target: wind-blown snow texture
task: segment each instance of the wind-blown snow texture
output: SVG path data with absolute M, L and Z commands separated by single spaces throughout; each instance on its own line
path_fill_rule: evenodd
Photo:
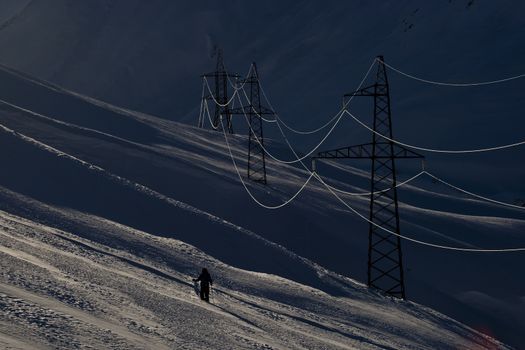
M 417 305 L 381 298 L 340 274 L 364 282 L 368 225 L 344 210 L 316 181 L 290 206 L 279 211 L 265 211 L 252 203 L 239 183 L 221 133 L 199 130 L 185 125 L 118 108 L 66 90 L 5 67 L 0 72 L 0 111 L 1 210 L 7 227 L 2 242 L 3 300 L 2 341 L 23 348 L 40 341 L 43 347 L 70 342 L 110 344 L 124 348 L 151 346 L 206 347 L 206 341 L 218 341 L 219 347 L 249 347 L 302 348 L 373 347 L 459 348 L 491 347 L 493 343 L 449 319 Z M 7 10 L 0 35 L 3 63 L 85 93 L 166 118 L 191 121 L 200 96 L 199 73 L 210 70 L 213 63 L 203 54 L 217 41 L 230 53 L 231 66 L 243 68 L 255 57 L 274 103 L 294 125 L 313 126 L 338 107 L 341 93 L 353 89 L 375 55 L 382 52 L 392 64 L 429 77 L 463 80 L 489 79 L 520 73 L 525 49 L 519 44 L 522 4 L 454 1 L 417 6 L 407 1 L 400 5 L 338 4 L 323 5 L 323 12 L 316 3 L 266 4 L 254 23 L 272 20 L 279 25 L 246 27 L 248 15 L 254 10 L 243 2 L 225 4 L 236 20 L 221 23 L 216 15 L 225 10 L 211 4 L 200 10 L 171 2 L 105 1 L 79 2 L 4 2 Z M 523 254 L 470 254 L 446 252 L 403 243 L 408 297 L 518 347 L 523 345 L 525 298 L 522 274 Z M 392 75 L 395 127 L 400 139 L 433 146 L 440 140 L 454 147 L 490 145 L 524 137 L 515 108 L 521 98 L 515 82 L 502 87 L 446 92 L 415 85 Z M 525 213 L 470 200 L 423 177 L 400 191 L 403 233 L 437 243 L 486 247 L 524 246 Z M 476 157 L 431 157 L 427 164 L 432 170 L 474 190 L 509 202 L 523 198 L 523 164 L 511 162 L 523 149 Z M 303 170 L 268 162 L 270 188 L 249 184 L 256 195 L 268 204 L 278 204 L 292 194 L 308 176 Z M 220 282 L 215 299 L 219 307 L 204 306 L 191 298 L 190 277 L 205 263 Z M 339 187 L 366 192 L 367 173 L 345 164 L 335 166 L 321 165 L 319 171 Z M 358 143 L 365 134 L 346 121 L 325 147 Z M 230 140 L 239 164 L 244 165 L 246 138 L 238 135 Z M 269 149 L 284 158 L 292 156 L 270 130 Z M 367 213 L 367 199 L 346 198 L 358 210 Z M 210 318 L 208 339 L 194 325 Z M 416 171 L 413 165 L 400 168 L 400 178 L 407 178 Z M 365 38 L 365 18 L 378 23 Z M 21 337 L 29 328 L 32 339 Z M 236 129 L 247 128 L 238 119 Z M 308 142 L 298 139 L 306 150 Z

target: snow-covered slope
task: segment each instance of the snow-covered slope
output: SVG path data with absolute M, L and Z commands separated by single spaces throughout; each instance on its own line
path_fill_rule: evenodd
M 12 349 L 70 349 L 74 348 L 123 349 L 397 349 L 405 348 L 440 349 L 506 348 L 500 344 L 436 312 L 412 303 L 398 302 L 375 295 L 349 279 L 338 279 L 343 296 L 335 297 L 316 289 L 272 275 L 236 269 L 213 258 L 192 246 L 177 240 L 157 237 L 99 217 L 69 210 L 53 208 L 13 194 L 35 211 L 58 217 L 70 226 L 73 233 L 49 227 L 0 211 L 1 258 L 0 287 L 0 347 Z M 212 289 L 211 304 L 200 301 L 194 293 L 191 278 L 203 263 L 213 271 L 216 282 Z M 113 237 L 107 244 L 100 244 L 100 236 Z M 81 233 L 89 237 L 80 238 Z
M 212 311 L 217 318 L 210 325 L 213 336 L 203 342 L 218 338 L 241 346 L 244 338 L 276 347 L 333 348 L 335 342 L 356 347 L 471 348 L 482 345 L 484 340 L 468 329 L 415 304 L 393 301 L 379 296 L 341 274 L 363 282 L 366 270 L 367 224 L 344 210 L 322 186 L 315 181 L 289 206 L 277 211 L 265 210 L 253 203 L 239 182 L 222 134 L 203 130 L 114 107 L 5 68 L 0 71 L 2 102 L 0 118 L 0 161 L 5 171 L 0 172 L 0 208 L 8 220 L 22 221 L 31 227 L 25 242 L 35 250 L 12 245 L 25 232 L 18 226 L 5 235 L 2 262 L 10 265 L 4 281 L 7 310 L 19 307 L 22 320 L 25 312 L 58 319 L 69 314 L 83 322 L 74 333 L 86 340 L 90 332 L 101 332 L 85 324 L 97 324 L 93 317 L 103 319 L 112 336 L 140 345 L 141 340 L 130 336 L 135 326 L 143 334 L 148 326 L 159 331 L 151 336 L 161 343 L 182 319 L 187 321 L 175 336 L 182 344 L 198 337 L 194 325 Z M 487 333 L 519 347 L 523 329 L 524 283 L 519 270 L 524 261 L 523 254 L 481 255 L 439 251 L 404 242 L 408 298 L 430 306 Z M 403 230 L 408 235 L 433 242 L 484 247 L 523 246 L 524 214 L 518 210 L 505 210 L 465 198 L 436 185 L 428 179 L 422 178 L 401 190 Z M 250 190 L 263 202 L 277 205 L 293 194 L 309 175 L 303 170 L 269 161 L 269 188 L 247 183 Z M 217 301 L 223 310 L 181 300 L 181 296 L 191 297 L 190 275 L 203 265 L 210 266 L 218 281 Z M 99 299 L 90 287 L 107 296 L 100 298 L 107 315 L 89 311 L 87 315 L 58 305 L 49 295 L 65 301 L 55 289 L 45 289 L 46 282 L 65 281 L 64 274 L 78 274 L 65 289 L 88 305 Z M 78 263 L 63 263 L 67 252 L 78 240 L 84 243 L 75 252 L 82 256 L 96 248 L 97 254 L 113 253 L 100 275 Z M 347 181 L 366 187 L 366 173 L 345 165 L 335 170 L 322 166 L 333 175 L 329 182 L 348 189 Z M 116 269 L 129 278 L 155 279 L 155 283 L 137 289 L 112 279 Z M 238 166 L 244 167 L 246 139 L 239 135 L 229 138 Z M 10 256 L 40 265 L 40 278 L 18 268 Z M 367 199 L 344 197 L 352 206 L 366 214 Z M 284 157 L 290 156 L 281 143 L 268 140 L 269 150 Z M 61 257 L 39 253 L 40 240 L 58 239 L 45 247 Z M 282 320 L 290 323 L 276 331 L 278 340 L 269 339 Z M 118 299 L 133 306 L 116 310 Z M 43 329 L 34 336 L 57 338 Z M 237 339 L 230 329 L 244 328 Z M 221 319 L 230 319 L 223 328 L 216 328 Z M 123 328 L 122 317 L 133 319 Z M 20 278 L 38 281 L 17 284 Z M 274 317 L 276 323 L 267 322 L 266 317 Z M 7 333 L 22 332 L 23 326 Z M 153 324 L 143 320 L 150 314 Z M 164 305 L 180 309 L 179 314 Z

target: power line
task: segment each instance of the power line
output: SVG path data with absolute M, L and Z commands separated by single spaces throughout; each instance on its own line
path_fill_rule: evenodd
M 242 82 L 240 85 L 238 81 L 236 81 L 232 82 L 231 77 L 228 76 L 227 79 L 230 85 L 234 90 L 238 90 L 243 89 L 246 82 L 250 75 L 251 75 L 253 67 L 253 63 L 252 63 L 244 79 L 241 80 Z
M 342 114 L 346 113 L 351 117 L 359 124 L 368 130 L 377 134 L 375 131 L 350 112 L 346 108 L 351 101 L 353 96 L 344 104 L 343 109 L 338 111 L 336 115 L 325 124 L 317 129 L 309 131 L 302 131 L 291 128 L 281 119 L 276 112 L 276 120 L 269 120 L 259 115 L 260 118 L 267 122 L 281 124 L 288 129 L 299 134 L 312 134 L 325 128 L 336 119 L 335 123 L 329 131 L 321 140 L 319 144 L 317 145 L 303 157 L 297 157 L 303 160 L 315 152 L 318 148 L 328 137 L 331 134 L 342 118 Z M 478 153 L 494 151 L 525 145 L 525 140 L 513 143 L 498 146 L 474 149 L 460 150 L 456 150 L 436 149 L 408 144 L 395 140 L 384 135 L 378 135 L 387 140 L 403 146 L 422 151 L 437 153 L 459 154 Z M 243 85 L 239 87 L 235 87 L 235 91 L 229 101 L 224 104 L 218 102 L 212 92 L 206 77 L 204 77 L 204 81 L 212 99 L 218 106 L 223 107 L 228 106 L 233 100 L 241 89 L 247 99 L 246 93 L 243 88 Z M 453 86 L 464 86 L 487 85 L 525 77 L 525 74 L 495 81 L 476 83 L 454 83 Z M 376 58 L 369 68 L 363 79 L 359 85 L 358 89 L 361 87 L 371 70 L 376 61 L 380 61 L 388 67 L 401 74 L 414 78 L 419 79 L 419 78 L 411 76 L 398 70 L 390 65 Z M 274 109 L 261 85 L 261 91 L 266 101 L 272 110 Z M 286 161 L 273 157 L 269 154 L 274 160 L 284 162 L 288 164 L 296 163 L 299 159 L 291 161 Z M 434 82 L 421 79 L 423 81 L 433 83 L 438 83 L 444 85 L 445 83 Z M 279 128 L 283 137 L 287 138 L 281 128 Z M 249 73 L 251 72 L 253 66 L 250 66 Z
M 263 148 L 267 155 L 276 161 L 281 163 L 288 164 L 293 164 L 299 162 L 307 158 L 311 155 L 322 145 L 335 129 L 339 123 L 344 113 L 345 109 L 352 100 L 353 97 L 346 101 L 343 105 L 342 109 L 336 114 L 337 120 L 332 126 L 328 132 L 321 140 L 318 144 L 303 156 L 301 157 L 297 155 L 297 154 L 291 145 L 286 135 L 282 129 L 278 120 L 277 121 L 277 125 L 280 132 L 283 137 L 296 158 L 295 160 L 288 161 L 280 159 L 274 156 L 262 145 Z M 361 87 L 368 76 L 371 70 L 375 63 L 374 61 L 369 68 L 367 72 L 359 84 L 358 89 Z M 278 119 L 278 116 L 270 102 L 265 98 L 271 109 L 273 110 Z M 243 88 L 242 90 L 246 100 L 249 100 L 245 90 Z M 255 113 L 259 117 L 263 119 L 263 117 L 252 107 Z M 245 112 L 244 114 L 245 119 L 248 120 Z M 305 169 L 310 170 L 303 164 L 302 164 Z M 251 126 L 249 122 L 247 123 L 252 131 Z M 238 96 L 240 104 L 242 105 L 242 102 Z M 208 89 L 211 94 L 211 91 L 208 85 Z M 263 91 L 263 97 L 264 95 L 264 90 L 260 89 Z M 261 144 L 260 140 L 258 144 Z
M 505 149 L 520 146 L 525 144 L 525 140 L 509 144 L 485 148 L 461 150 L 448 150 L 427 148 L 408 144 L 388 138 L 383 135 L 378 135 L 388 140 L 403 146 L 423 151 L 438 153 L 460 154 L 473 153 L 477 153 L 493 151 Z M 339 114 L 337 114 L 329 121 L 324 125 L 319 128 L 312 131 L 303 132 L 289 127 L 286 123 L 285 124 L 276 112 L 276 120 L 278 124 L 281 123 L 288 129 L 299 134 L 309 134 L 317 132 L 325 128 L 335 119 L 339 116 L 337 123 L 339 122 L 340 118 Z M 452 86 L 474 86 L 494 84 L 525 77 L 525 74 L 520 75 L 508 78 L 485 82 L 475 83 L 453 83 Z M 431 83 L 437 83 L 441 85 L 446 85 L 446 83 L 442 83 L 429 81 L 412 76 L 400 71 L 388 64 L 378 58 L 376 58 L 365 75 L 359 86 L 358 90 L 361 86 L 373 67 L 375 61 L 381 62 L 393 70 L 409 77 Z M 347 107 L 353 97 L 352 95 L 351 98 L 344 104 L 343 113 L 346 113 L 351 116 L 354 120 L 367 129 L 372 132 L 376 132 L 348 111 Z M 267 97 L 263 88 L 261 86 L 261 90 L 265 99 L 270 107 L 275 110 Z
M 207 79 L 206 77 L 203 77 L 203 81 L 204 80 L 208 90 L 211 98 L 217 106 L 223 107 L 227 107 L 233 100 L 238 92 L 239 91 L 235 90 L 230 99 L 225 103 L 219 103 L 216 98 L 212 92 Z
M 422 171 L 411 178 L 395 186 L 398 187 L 412 181 L 421 175 L 426 174 L 444 184 L 461 192 L 483 200 L 504 206 L 520 209 L 525 209 L 523 207 L 502 202 L 478 195 L 453 185 L 431 174 L 426 171 Z M 299 157 L 291 145 L 288 141 L 281 128 L 279 128 L 288 146 L 296 157 L 296 160 L 290 162 L 292 163 L 300 162 L 307 171 L 310 171 L 302 162 L 306 157 Z M 515 144 L 488 149 L 487 149 L 456 151 L 448 151 L 455 153 L 470 153 L 476 151 L 485 151 L 506 148 L 516 146 L 525 143 L 525 141 Z M 364 193 L 355 193 L 349 192 L 332 187 L 331 188 L 335 191 L 352 196 L 361 196 L 370 195 L 370 192 Z M 385 137 L 387 139 L 405 146 L 422 150 L 447 152 L 443 150 L 432 150 L 425 148 L 410 145 L 398 142 L 392 139 Z M 289 164 L 291 163 L 288 161 L 284 161 L 275 157 L 263 146 L 266 153 L 273 159 L 278 162 Z M 350 112 L 346 111 L 349 115 L 372 132 L 375 132 L 368 127 L 354 116 Z M 270 107 L 273 109 L 273 107 L 269 101 L 265 98 Z M 248 125 L 251 129 L 251 126 L 245 115 Z M 246 98 L 247 96 L 243 89 Z M 238 96 L 239 100 L 240 96 Z
M 243 180 L 235 160 L 233 156 L 232 150 L 226 135 L 225 136 L 225 140 L 232 162 L 242 184 L 245 189 L 251 198 L 258 204 L 262 207 L 268 209 L 278 209 L 283 207 L 290 203 L 302 192 L 309 182 L 315 173 L 309 170 L 304 164 L 301 160 L 297 160 L 302 164 L 309 176 L 306 181 L 302 184 L 300 189 L 288 200 L 281 205 L 273 206 L 269 206 L 262 203 L 258 200 L 255 197 L 248 188 Z M 334 190 L 345 194 L 351 196 L 361 196 L 370 195 L 370 192 L 364 193 L 354 193 L 348 192 L 331 187 Z M 414 176 L 403 182 L 396 185 L 396 187 L 402 186 L 414 180 L 424 172 L 420 172 L 420 173 Z M 391 189 L 386 189 L 378 191 L 373 194 L 384 192 Z M 211 124 L 211 116 L 208 112 L 208 118 Z M 265 150 L 269 156 L 273 158 L 274 157 Z M 263 148 L 264 150 L 264 145 L 260 144 Z M 248 121 L 246 122 L 250 125 Z
M 385 228 L 370 220 L 349 205 L 342 199 L 323 181 L 321 177 L 315 174 L 316 179 L 322 183 L 334 197 L 352 212 L 364 220 L 382 230 L 398 237 L 418 244 L 435 248 L 443 249 L 448 250 L 470 252 L 488 253 L 509 252 L 514 252 L 525 251 L 525 247 L 515 248 L 490 249 L 470 248 L 457 247 L 444 245 L 441 245 L 423 241 L 399 234 L 398 233 Z
M 466 194 L 485 201 L 493 203 L 512 208 L 518 209 L 525 210 L 525 206 L 514 205 L 512 204 L 499 201 L 486 197 L 479 195 L 461 188 L 454 185 L 426 171 L 421 172 L 423 173 L 443 184 L 456 190 Z
M 310 173 L 310 175 L 297 192 L 287 200 L 281 204 L 274 206 L 269 206 L 262 203 L 254 196 L 248 188 L 242 177 L 237 165 L 230 146 L 227 135 L 223 127 L 223 132 L 230 157 L 234 166 L 236 172 L 244 188 L 248 194 L 252 199 L 254 201 L 260 206 L 266 209 L 272 210 L 279 209 L 287 205 L 293 201 L 306 187 L 314 175 L 314 173 Z M 220 119 L 222 125 L 222 115 Z
M 255 198 L 245 183 L 236 164 L 227 136 L 223 127 L 223 132 L 228 150 L 237 174 L 244 188 L 253 201 L 262 207 L 270 210 L 279 209 L 291 203 L 306 187 L 314 176 L 320 183 L 324 185 L 333 196 L 352 212 L 362 219 L 384 231 L 392 234 L 406 240 L 422 245 L 441 249 L 457 251 L 487 253 L 510 252 L 514 252 L 525 251 L 525 248 L 513 248 L 491 249 L 467 248 L 442 245 L 436 244 L 415 239 L 407 236 L 401 235 L 393 231 L 387 229 L 377 224 L 372 222 L 349 205 L 341 198 L 337 194 L 330 185 L 326 184 L 322 178 L 315 172 L 308 171 L 310 175 L 297 192 L 289 199 L 280 205 L 274 206 L 265 205 Z M 410 181 L 424 173 L 431 175 L 425 171 L 424 171 L 409 179 Z M 399 185 L 405 184 L 409 181 L 406 181 Z
M 491 147 L 485 148 L 474 149 L 460 150 L 453 150 L 435 149 L 422 147 L 409 144 L 401 142 L 387 136 L 378 133 L 368 126 L 346 109 L 343 113 L 347 114 L 359 124 L 368 130 L 387 140 L 399 145 L 418 150 L 423 151 L 437 153 L 459 154 L 476 153 L 494 151 L 499 150 L 525 145 L 525 140 L 509 144 Z
M 337 119 L 336 124 L 340 121 L 339 114 L 341 110 L 327 122 L 318 128 L 308 131 L 303 131 L 295 129 L 286 124 L 280 117 L 278 113 L 275 113 L 276 117 L 275 122 L 280 123 L 286 128 L 291 131 L 297 134 L 306 135 L 313 134 L 318 132 L 324 129 L 330 125 L 333 121 Z M 369 74 L 375 64 L 376 60 L 373 60 L 372 64 L 369 67 L 366 73 L 359 84 L 357 90 L 361 88 Z M 267 96 L 263 87 L 261 85 L 261 91 L 267 103 L 271 109 L 275 111 L 275 109 L 272 105 Z M 350 98 L 347 102 L 343 104 L 343 111 L 350 102 L 351 102 L 352 98 Z
M 314 148 L 309 151 L 308 153 L 301 157 L 297 156 L 295 160 L 283 160 L 276 157 L 269 152 L 262 144 L 256 136 L 257 141 L 263 148 L 267 155 L 276 161 L 280 163 L 287 164 L 292 164 L 300 162 L 305 159 L 311 156 L 324 142 L 330 135 L 338 124 L 336 122 L 329 131 Z M 243 114 L 251 130 L 253 130 L 251 125 L 248 120 L 246 113 Z M 339 120 L 343 114 L 340 110 Z M 243 91 L 246 96 L 246 93 L 243 89 Z M 258 114 L 255 110 L 255 114 L 259 115 Z
M 300 162 L 310 174 L 310 176 L 297 193 L 284 203 L 273 207 L 267 206 L 259 202 L 251 193 L 244 182 L 237 167 L 227 139 L 227 135 L 223 131 L 234 166 L 243 186 L 253 200 L 261 206 L 273 209 L 277 209 L 284 206 L 289 203 L 298 196 L 299 193 L 304 189 L 314 175 L 326 188 L 335 197 L 346 207 L 361 218 L 382 230 L 406 240 L 423 245 L 436 248 L 456 251 L 471 252 L 496 253 L 497 252 L 512 252 L 525 251 L 525 248 L 486 249 L 456 247 L 436 244 L 423 241 L 401 235 L 396 232 L 387 229 L 369 220 L 350 206 L 336 194 L 334 190 L 322 180 L 323 179 L 314 172 L 310 172 L 302 161 L 301 157 L 298 156 L 286 137 L 278 122 L 277 124 L 286 142 L 296 157 L 298 162 Z M 357 119 L 346 110 L 346 103 L 344 111 L 356 119 Z M 339 122 L 342 113 L 338 120 Z M 421 173 L 417 175 L 418 177 Z
M 198 120 L 197 127 L 202 128 L 204 123 L 204 114 L 203 116 L 204 110 L 203 112 L 204 103 L 205 97 L 204 99 L 205 89 L 205 84 L 203 80 L 202 86 L 201 101 L 200 105 L 199 114 Z
M 424 170 L 402 182 L 398 184 L 396 184 L 395 188 L 401 187 L 411 182 L 417 178 L 424 174 L 452 188 L 464 193 L 472 196 L 476 198 L 500 205 L 517 209 L 525 210 L 525 207 L 511 204 L 499 201 L 486 197 L 482 196 L 461 188 L 450 183 Z M 336 192 L 344 194 L 350 196 L 367 196 L 373 194 L 377 194 L 391 190 L 393 187 L 379 191 L 371 192 L 364 192 L 358 193 L 345 191 L 332 186 L 325 184 Z M 296 156 L 297 162 L 301 163 L 307 172 L 312 173 L 304 164 L 299 158 L 289 143 L 288 145 L 291 150 Z M 266 152 L 270 157 L 278 162 L 284 163 L 284 162 L 276 158 L 263 147 Z M 209 119 L 211 117 L 208 112 Z M 249 122 L 247 121 L 248 125 L 250 126 Z
M 264 208 L 272 210 L 279 209 L 289 204 L 304 190 L 312 178 L 315 177 L 320 183 L 324 185 L 333 196 L 352 212 L 362 219 L 384 231 L 409 241 L 422 245 L 441 249 L 457 251 L 487 253 L 510 252 L 514 252 L 525 251 L 525 248 L 513 248 L 491 249 L 467 248 L 442 245 L 436 244 L 415 239 L 407 236 L 401 235 L 393 231 L 387 229 L 371 221 L 349 205 L 341 198 L 337 194 L 332 188 L 333 187 L 329 185 L 315 172 L 310 172 L 310 175 L 301 187 L 291 198 L 279 205 L 275 206 L 269 206 L 262 203 L 251 193 L 244 181 L 236 164 L 226 133 L 223 128 L 223 132 L 229 153 L 236 172 L 244 188 L 250 197 L 259 205 Z M 401 184 L 405 184 L 409 181 L 406 181 Z M 424 172 L 415 175 L 418 176 Z
M 489 81 L 480 82 L 462 83 L 455 83 L 435 81 L 422 78 L 406 73 L 378 59 L 377 60 L 381 62 L 389 68 L 398 73 L 404 76 L 414 80 L 430 84 L 443 86 L 458 87 L 468 87 L 489 85 L 502 83 L 518 79 L 525 77 L 525 74 L 522 74 L 500 79 Z
M 378 191 L 372 192 L 365 192 L 357 193 L 345 191 L 332 186 L 327 184 L 331 189 L 339 193 L 344 194 L 350 196 L 369 196 L 373 194 L 380 194 L 405 185 L 411 182 L 425 173 L 425 171 L 422 171 L 417 174 L 402 182 L 398 183 L 394 186 L 389 188 Z
M 204 109 L 207 114 L 209 122 L 210 122 L 210 126 L 211 126 L 213 130 L 218 130 L 219 128 L 218 126 L 214 126 L 213 123 L 209 109 L 209 107 L 207 101 L 204 101 Z

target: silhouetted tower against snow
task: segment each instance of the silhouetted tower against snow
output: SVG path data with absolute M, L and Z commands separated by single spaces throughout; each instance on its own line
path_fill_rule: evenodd
M 263 127 L 263 122 L 262 117 L 265 115 L 275 115 L 272 110 L 262 105 L 261 102 L 259 78 L 256 64 L 253 63 L 248 77 L 239 83 L 244 84 L 244 90 L 247 96 L 248 104 L 231 110 L 231 114 L 243 114 L 248 118 L 249 126 L 248 132 L 249 134 L 247 171 L 248 178 L 256 182 L 267 184 L 264 146 Z
M 374 110 L 372 142 L 318 153 L 314 159 L 372 159 L 370 182 L 371 186 L 369 221 L 370 219 L 369 234 L 368 267 L 368 285 L 398 298 L 406 299 L 400 237 L 386 231 L 381 228 L 400 234 L 400 222 L 399 218 L 395 160 L 403 158 L 423 158 L 423 156 L 382 137 L 383 136 L 393 139 L 389 86 L 383 56 L 377 56 L 378 67 L 375 84 L 345 95 L 344 99 L 354 96 L 372 97 L 374 101 Z
M 216 71 L 202 75 L 203 79 L 207 79 L 212 93 L 206 89 L 208 93 L 203 95 L 203 106 L 206 101 L 209 101 L 214 107 L 213 119 L 212 121 L 214 129 L 221 128 L 220 117 L 222 114 L 224 126 L 227 132 L 231 134 L 233 133 L 232 117 L 230 111 L 228 96 L 229 86 L 229 79 L 237 80 L 239 76 L 235 74 L 230 74 L 226 71 L 223 59 L 223 54 L 222 49 L 217 49 L 217 56 Z M 199 116 L 198 126 L 202 128 L 204 125 L 206 109 L 201 108 L 201 113 Z M 209 78 L 213 78 L 213 83 L 210 83 Z

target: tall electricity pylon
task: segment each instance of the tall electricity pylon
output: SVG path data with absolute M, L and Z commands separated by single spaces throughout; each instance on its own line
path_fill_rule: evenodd
M 200 128 L 204 127 L 204 105 L 208 100 L 214 105 L 213 122 L 213 128 L 216 129 L 221 127 L 220 119 L 221 115 L 226 122 L 225 124 L 226 132 L 232 134 L 233 130 L 232 117 L 228 103 L 229 79 L 236 81 L 239 77 L 237 74 L 231 74 L 226 71 L 224 63 L 222 49 L 217 49 L 217 56 L 216 71 L 201 75 L 203 79 L 213 78 L 214 84 L 214 90 L 213 94 L 205 94 L 202 101 L 203 105 L 199 116 L 198 125 Z
M 267 184 L 266 169 L 265 152 L 264 148 L 263 123 L 262 116 L 267 115 L 275 115 L 274 111 L 266 107 L 261 104 L 260 87 L 259 78 L 256 64 L 253 63 L 248 77 L 239 83 L 244 85 L 243 89 L 249 88 L 248 100 L 248 104 L 244 106 L 230 110 L 231 115 L 242 114 L 247 116 L 249 124 L 248 132 L 249 134 L 248 153 L 247 174 L 248 178 L 256 182 Z
M 370 222 L 369 231 L 368 268 L 367 274 L 369 287 L 375 288 L 395 297 L 406 299 L 401 242 L 400 237 L 380 229 L 383 228 L 400 235 L 400 222 L 399 215 L 395 159 L 423 158 L 423 156 L 384 138 L 383 136 L 393 139 L 389 85 L 383 56 L 377 56 L 378 67 L 375 84 L 344 95 L 344 99 L 351 97 L 374 97 L 374 112 L 372 142 L 318 153 L 314 159 L 371 159 L 372 163 L 370 181 L 371 187 L 369 218 Z

